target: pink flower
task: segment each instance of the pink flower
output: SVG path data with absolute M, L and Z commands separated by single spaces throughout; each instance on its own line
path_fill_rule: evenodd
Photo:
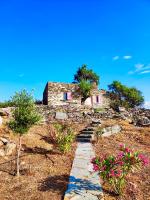
M 95 157 L 91 159 L 91 163 L 95 163 L 96 157 Z
M 122 170 L 115 170 L 111 169 L 110 172 L 110 176 L 113 177 L 120 177 L 122 173 Z
M 149 162 L 148 158 L 144 155 L 143 154 L 139 154 L 138 156 L 141 161 L 142 161 L 144 165 L 147 165 Z
M 117 157 L 120 159 L 124 156 L 124 153 L 122 152 L 120 152 Z
M 115 177 L 115 172 L 112 168 L 110 171 L 110 176 Z
M 122 173 L 122 170 L 117 170 L 119 171 L 116 171 L 115 175 L 116 173 L 116 177 L 120 177 Z
M 142 162 L 144 166 L 147 166 L 149 163 L 149 159 L 145 156 L 143 154 L 139 154 L 138 157 Z
M 99 169 L 99 166 L 95 164 L 93 166 L 93 170 L 96 171 L 100 170 Z
M 120 149 L 126 148 L 125 147 L 125 145 L 123 144 L 121 144 L 119 145 Z
M 125 152 L 128 153 L 132 152 L 131 151 L 129 148 L 125 148 Z
M 104 166 L 100 169 L 103 171 L 106 170 L 106 166 Z
M 124 163 L 123 161 L 119 161 L 118 164 L 122 166 Z

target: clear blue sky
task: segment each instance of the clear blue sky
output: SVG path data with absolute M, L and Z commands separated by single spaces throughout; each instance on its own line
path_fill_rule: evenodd
M 28 90 L 34 89 L 36 98 L 41 100 L 44 87 L 47 81 L 55 81 L 72 82 L 74 74 L 79 66 L 86 64 L 100 75 L 101 79 L 100 84 L 100 88 L 106 89 L 108 84 L 115 80 L 119 80 L 123 83 L 129 86 L 135 86 L 140 89 L 143 93 L 147 102 L 150 102 L 150 0 L 58 0 L 0 0 L 0 94 L 0 101 L 7 100 L 14 92 L 25 88 Z

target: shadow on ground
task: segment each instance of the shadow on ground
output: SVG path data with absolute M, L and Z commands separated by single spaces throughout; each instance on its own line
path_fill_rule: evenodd
M 44 148 L 40 147 L 36 147 L 30 148 L 32 147 L 27 147 L 26 145 L 22 145 L 24 150 L 23 149 L 24 153 L 36 154 L 47 155 L 47 154 L 56 155 L 60 154 L 62 153 L 57 150 L 58 149 L 52 150 L 48 150 Z
M 64 193 L 67 188 L 68 181 L 69 177 L 68 175 L 60 175 L 56 176 L 50 176 L 46 178 L 47 179 L 41 181 L 39 186 L 38 189 L 40 191 L 45 192 L 50 191 L 61 194 L 62 195 L 64 195 Z

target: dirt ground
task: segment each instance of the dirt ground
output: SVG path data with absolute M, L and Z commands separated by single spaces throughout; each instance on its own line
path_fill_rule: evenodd
M 150 128 L 144 128 L 136 127 L 126 122 L 122 121 L 106 120 L 103 125 L 109 126 L 107 125 L 119 123 L 122 127 L 122 129 L 121 133 L 117 134 L 114 136 L 99 138 L 98 142 L 95 146 L 96 154 L 97 156 L 100 155 L 104 154 L 109 155 L 114 154 L 119 151 L 119 144 L 125 144 L 129 147 L 139 151 L 143 153 L 149 157 L 150 159 Z M 118 200 L 116 199 L 123 200 L 150 200 L 150 164 L 147 168 L 143 168 L 141 171 L 132 173 L 128 176 L 127 181 L 127 186 L 125 192 L 125 194 L 121 197 L 116 196 L 108 185 L 102 183 L 103 190 L 104 192 L 105 200 Z
M 40 125 L 32 128 L 27 135 L 23 136 L 22 143 L 23 143 L 22 147 L 21 162 L 21 174 L 20 181 L 14 176 L 15 164 L 14 160 L 10 162 L 10 160 L 15 159 L 15 155 L 3 158 L 0 158 L 0 200 L 57 200 L 61 200 L 63 196 L 66 189 L 74 155 L 76 145 L 74 142 L 71 152 L 64 155 L 59 152 L 55 146 L 51 143 L 47 129 L 45 125 Z M 0 136 L 5 136 L 12 140 L 17 142 L 17 137 L 10 133 L 5 127 L 0 129 Z M 73 127 L 78 132 L 84 125 L 75 124 Z
M 76 143 L 74 143 L 71 152 L 64 155 L 59 152 L 56 147 L 51 143 L 46 125 L 40 125 L 32 127 L 28 134 L 23 137 L 21 164 L 21 174 L 20 181 L 14 176 L 15 164 L 15 155 L 3 158 L 0 158 L 0 200 L 62 200 L 67 186 L 69 176 L 76 147 Z M 109 155 L 119 151 L 119 144 L 122 143 L 126 144 L 131 147 L 144 153 L 150 158 L 150 128 L 139 128 L 122 121 L 106 120 L 108 121 L 104 121 L 103 126 L 118 123 L 123 127 L 121 133 L 106 138 L 99 138 L 99 141 L 95 145 L 96 155 L 107 154 Z M 148 167 L 139 172 L 132 173 L 128 178 L 128 182 L 124 197 L 117 197 L 111 190 L 110 186 L 102 184 L 105 200 L 150 200 L 150 167 Z M 17 136 L 14 136 L 6 127 L 0 128 L 0 137 L 4 136 L 14 141 L 18 142 Z M 72 126 L 77 132 L 85 127 L 85 124 L 73 124 Z

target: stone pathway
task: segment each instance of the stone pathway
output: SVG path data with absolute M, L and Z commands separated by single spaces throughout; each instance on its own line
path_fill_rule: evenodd
M 97 173 L 93 172 L 93 166 L 91 163 L 91 159 L 96 156 L 95 155 L 93 148 L 91 143 L 87 141 L 85 143 L 83 139 L 80 139 L 84 142 L 78 142 L 77 150 L 76 150 L 74 162 L 73 163 L 71 172 L 69 180 L 68 188 L 65 194 L 64 200 L 102 200 L 103 198 L 103 194 L 99 179 L 99 175 Z

